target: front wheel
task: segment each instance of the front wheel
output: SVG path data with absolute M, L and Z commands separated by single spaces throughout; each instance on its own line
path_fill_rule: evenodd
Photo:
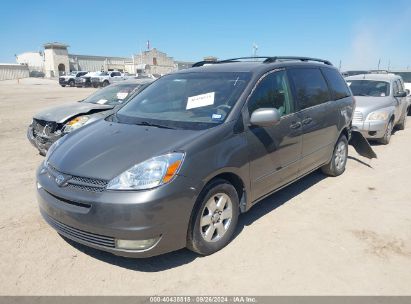
M 61 87 L 65 87 L 67 85 L 61 85 Z
M 105 87 L 110 84 L 109 83 L 108 81 L 104 81 L 102 84 L 103 87 Z
M 69 86 L 72 87 L 76 86 L 75 85 L 75 84 L 74 80 L 70 80 L 69 82 Z
M 394 124 L 393 123 L 393 119 L 391 119 L 387 125 L 387 127 L 384 136 L 380 139 L 379 140 L 380 143 L 385 145 L 389 144 L 393 129 Z
M 401 121 L 397 126 L 398 130 L 404 130 L 406 125 L 407 117 L 407 112 L 405 112 L 404 115 L 403 119 Z
M 187 239 L 187 247 L 191 250 L 202 255 L 209 255 L 223 248 L 230 242 L 235 230 L 238 221 L 239 211 L 239 199 L 236 189 L 228 181 L 221 179 L 216 179 L 206 186 L 198 198 L 190 223 Z
M 348 156 L 348 141 L 345 135 L 341 135 L 334 148 L 333 155 L 331 161 L 327 164 L 322 167 L 321 168 L 322 172 L 327 175 L 332 176 L 338 176 L 342 174 L 345 170 L 347 160 Z

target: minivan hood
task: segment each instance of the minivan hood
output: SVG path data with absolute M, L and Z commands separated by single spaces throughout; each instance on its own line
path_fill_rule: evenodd
M 47 109 L 38 113 L 34 117 L 35 119 L 55 122 L 62 123 L 75 116 L 82 114 L 86 114 L 92 111 L 101 110 L 99 111 L 108 110 L 115 107 L 112 105 L 108 105 L 96 104 L 84 102 L 79 102 L 75 103 L 72 103 L 65 105 L 58 106 Z
M 393 105 L 392 102 L 392 97 L 388 96 L 389 97 L 379 97 L 359 96 L 355 96 L 356 104 L 356 111 L 359 111 L 363 113 L 369 113 L 371 112 L 379 109 L 388 107 Z
M 52 154 L 49 159 L 50 164 L 60 171 L 64 173 L 77 176 L 101 179 L 110 180 L 134 165 L 149 159 L 153 157 L 175 151 L 181 151 L 179 149 L 205 132 L 207 130 L 179 130 L 109 122 L 105 120 L 99 120 L 72 133 L 62 138 L 62 143 Z

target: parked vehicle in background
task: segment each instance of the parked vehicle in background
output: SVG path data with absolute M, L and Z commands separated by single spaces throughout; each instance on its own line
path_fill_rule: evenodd
M 384 144 L 388 144 L 394 127 L 398 127 L 402 131 L 405 127 L 407 116 L 407 108 L 406 93 L 400 76 L 390 73 L 388 74 L 368 74 L 352 76 L 345 78 L 356 100 L 356 107 L 353 120 L 353 129 L 358 130 L 368 139 L 375 139 Z
M 117 81 L 127 80 L 125 79 L 131 78 L 130 76 L 126 76 L 120 72 L 118 71 L 111 71 L 109 72 L 103 72 L 99 75 L 94 75 L 96 76 L 91 77 L 91 82 L 94 88 L 95 87 L 100 87 L 98 86 L 104 87 L 108 85 Z
M 75 80 L 75 86 L 79 88 L 86 87 L 90 87 L 92 86 L 91 79 L 93 77 L 101 75 L 101 74 L 105 72 L 89 72 L 79 77 L 76 77 Z
M 340 73 L 344 76 L 343 77 L 355 76 L 356 75 L 368 74 L 369 72 L 370 71 L 362 70 L 352 70 L 351 71 L 347 71 Z
M 71 87 L 74 87 L 75 85 L 75 81 L 76 77 L 80 77 L 87 74 L 89 72 L 85 71 L 73 71 L 68 74 L 69 75 L 61 76 L 59 78 L 59 84 L 63 87 L 65 87 L 67 85 Z
M 407 109 L 408 115 L 411 115 L 411 71 L 405 70 L 395 70 L 391 72 L 393 73 L 402 77 L 402 78 L 407 94 L 406 101 L 407 99 Z
M 37 191 L 41 214 L 48 223 L 62 235 L 77 242 L 119 255 L 137 257 L 147 257 L 186 247 L 202 255 L 212 254 L 227 245 L 234 235 L 239 215 L 270 194 L 319 168 L 327 175 L 337 176 L 345 172 L 354 106 L 354 98 L 338 70 L 325 60 L 296 57 L 264 57 L 260 63 L 253 57 L 232 59 L 205 66 L 196 65 L 192 68 L 163 76 L 150 85 L 113 114 L 64 137 L 52 146 L 37 173 Z M 361 153 L 369 158 L 376 157 L 365 139 L 357 133 L 363 139 Z
M 143 87 L 151 82 L 151 80 L 135 80 L 133 81 L 126 81 L 111 85 L 94 93 L 85 99 L 75 103 L 63 105 L 48 109 L 34 115 L 32 122 L 28 128 L 27 135 L 30 142 L 39 150 L 40 154 L 44 155 L 52 144 L 58 139 L 67 134 L 81 127 L 105 116 L 110 114 L 112 110 L 126 102 L 130 96 L 138 93 Z

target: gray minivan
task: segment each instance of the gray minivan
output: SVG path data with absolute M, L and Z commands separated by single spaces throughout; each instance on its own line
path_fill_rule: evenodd
M 351 122 L 355 105 L 351 92 L 339 72 L 328 61 L 301 57 L 265 57 L 258 60 L 254 57 L 244 62 L 243 58 L 215 62 L 211 64 L 197 63 L 193 68 L 166 75 L 157 80 L 106 119 L 94 122 L 64 137 L 52 146 L 37 172 L 37 191 L 41 214 L 48 223 L 62 235 L 82 244 L 119 255 L 133 257 L 148 257 L 186 247 L 202 255 L 214 253 L 228 244 L 234 233 L 239 215 L 267 196 L 319 168 L 328 175 L 337 176 L 344 173 L 351 134 Z M 376 157 L 367 142 L 356 137 L 357 148 L 365 157 Z

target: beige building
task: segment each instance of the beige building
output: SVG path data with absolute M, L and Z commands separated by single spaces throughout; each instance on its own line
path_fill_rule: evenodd
M 145 74 L 156 74 L 163 75 L 179 69 L 187 68 L 191 66 L 191 62 L 186 62 L 176 61 L 165 53 L 160 51 L 155 48 L 136 54 L 131 57 L 118 57 L 106 56 L 84 55 L 69 54 L 68 49 L 68 45 L 57 42 L 44 44 L 44 51 L 36 52 L 26 52 L 16 56 L 16 60 L 20 64 L 28 66 L 30 72 L 44 73 L 45 77 L 56 77 L 60 75 L 69 73 L 71 71 L 110 71 L 115 70 L 123 72 Z

